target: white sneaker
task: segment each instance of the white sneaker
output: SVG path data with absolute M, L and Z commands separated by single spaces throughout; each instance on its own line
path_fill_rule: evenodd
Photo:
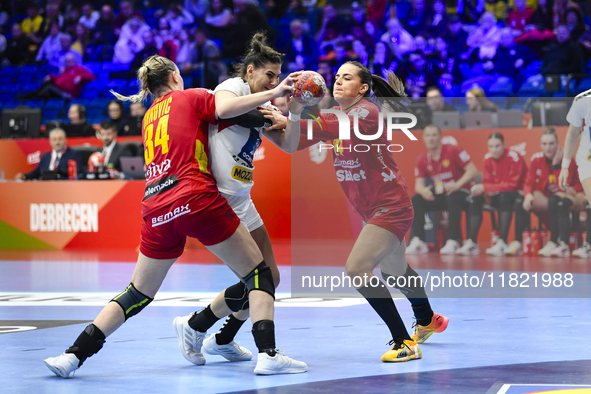
M 68 378 L 69 374 L 78 369 L 79 367 L 79 359 L 72 353 L 65 353 L 65 352 L 60 355 L 61 356 L 48 358 L 43 361 L 49 369 L 58 376 L 64 378 Z
M 176 317 L 173 322 L 176 334 L 179 341 L 179 345 L 182 355 L 190 362 L 196 365 L 203 365 L 207 362 L 201 352 L 202 343 L 206 333 L 199 332 L 190 327 L 188 323 L 189 319 L 193 316 L 194 313 L 187 316 L 180 317 Z
M 254 370 L 255 374 L 264 375 L 284 374 L 293 373 L 300 373 L 307 372 L 307 364 L 303 362 L 292 359 L 284 355 L 280 350 L 276 350 L 277 352 L 275 356 L 271 358 L 266 352 L 258 353 L 258 358 L 256 366 Z
M 552 241 L 549 241 L 543 248 L 538 251 L 538 255 L 541 256 L 549 257 L 552 250 L 558 247 L 558 245 Z
M 419 238 L 415 236 L 416 237 L 413 237 L 408 246 L 406 249 L 406 254 L 426 254 L 429 252 L 429 248 L 427 244 Z
M 239 346 L 239 344 L 233 341 L 228 344 L 224 345 L 218 345 L 216 341 L 215 334 L 212 334 L 203 341 L 203 348 L 204 352 L 213 355 L 220 355 L 230 361 L 247 361 L 251 360 L 253 356 L 251 352 L 247 349 L 243 347 Z
M 589 243 L 585 242 L 581 247 L 577 249 L 572 252 L 572 256 L 580 258 L 590 258 L 591 256 L 591 246 Z
M 570 257 L 570 247 L 566 243 L 561 241 L 557 247 L 551 250 L 549 255 L 553 257 Z
M 522 243 L 518 241 L 512 241 L 508 246 L 505 251 L 505 255 L 514 256 L 519 256 L 523 255 L 523 250 Z
M 508 245 L 501 239 L 500 239 L 491 247 L 486 249 L 486 254 L 496 256 L 501 256 L 505 255 L 506 249 L 507 251 Z
M 469 239 L 465 241 L 462 247 L 456 250 L 456 254 L 465 255 L 478 255 L 480 254 L 480 250 L 477 244 L 472 241 L 472 240 Z
M 444 246 L 440 249 L 439 253 L 442 254 L 455 254 L 456 252 L 460 247 L 459 243 L 455 240 L 449 239 Z

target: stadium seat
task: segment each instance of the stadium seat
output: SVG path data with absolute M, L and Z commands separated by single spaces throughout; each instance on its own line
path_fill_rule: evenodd
M 32 76 L 28 74 L 26 75 L 20 75 L 20 73 L 17 77 L 17 83 L 23 85 L 28 84 L 32 82 Z
M 94 74 L 97 75 L 102 69 L 102 62 L 86 62 L 88 63 L 84 63 L 84 67 L 85 67 L 89 70 Z
M 19 70 L 19 75 L 30 75 L 35 74 L 38 70 L 38 66 L 35 64 L 25 64 L 27 65 L 22 65 Z
M 465 63 L 461 63 L 458 65 L 462 75 L 462 78 L 465 79 L 469 78 L 470 76 L 471 69 L 469 64 Z
M 105 62 L 104 61 L 102 70 L 105 71 L 124 71 L 129 70 L 129 66 L 128 64 L 124 64 L 109 62 Z
M 15 95 L 13 94 L 15 93 L 6 92 L 8 93 L 3 92 L 0 92 L 0 102 L 5 102 L 12 101 Z
M 516 96 L 525 97 L 538 97 L 543 95 L 545 91 L 545 81 L 542 75 L 538 74 L 531 77 L 527 79 L 519 89 Z
M 496 78 L 490 75 L 482 75 L 470 78 L 463 82 L 461 86 L 461 92 L 463 96 L 468 90 L 479 87 L 486 91 L 487 91 L 490 85 L 495 82 Z
M 508 97 L 513 95 L 514 89 L 513 79 L 505 76 L 500 76 L 497 80 L 490 85 L 487 92 L 487 96 L 496 97 Z
M 21 90 L 25 92 L 31 92 L 35 91 L 41 87 L 41 83 L 37 82 L 28 82 L 30 83 L 25 83 L 21 85 Z
M 583 78 L 579 83 L 576 90 L 577 94 L 585 91 L 591 89 L 591 77 L 585 77 L 587 78 Z
M 87 108 L 87 116 L 95 118 L 96 117 L 101 117 L 106 116 L 105 113 L 106 108 Z
M 44 104 L 44 100 L 40 99 L 31 99 L 33 100 L 28 100 L 22 101 L 22 105 L 24 105 L 31 108 L 43 108 Z
M 104 85 L 107 89 L 107 90 L 112 89 L 116 91 L 121 91 L 125 89 L 128 85 L 128 80 L 126 79 L 112 79 L 110 80 L 105 82 Z
M 483 63 L 475 63 L 472 67 L 470 71 L 470 76 L 473 77 L 480 75 L 485 74 L 485 71 L 483 67 Z
M 39 67 L 39 73 L 41 73 L 44 75 L 53 74 L 57 74 L 59 73 L 59 69 L 48 64 L 45 64 Z
M 50 109 L 55 110 L 63 110 L 65 106 L 65 100 L 63 99 L 50 99 L 45 103 L 44 110 L 46 110 Z
M 0 85 L 11 84 L 14 82 L 15 76 L 7 74 L 6 75 L 2 74 L 1 76 L 0 74 Z
M 543 63 L 543 61 L 539 60 L 535 60 L 537 61 L 533 61 L 525 67 L 522 72 L 524 79 L 526 79 L 532 76 L 539 74 L 540 71 Z
M 6 101 L 2 106 L 2 108 L 11 109 L 11 108 L 15 108 L 23 104 L 19 103 L 21 102 L 16 101 L 12 100 L 14 101 Z
M 0 85 L 0 93 L 10 93 L 15 94 L 19 92 L 19 85 L 15 84 L 4 84 Z
M 0 69 L 3 76 L 4 75 L 14 75 L 18 74 L 19 68 L 19 66 L 14 65 L 8 65 L 4 66 Z

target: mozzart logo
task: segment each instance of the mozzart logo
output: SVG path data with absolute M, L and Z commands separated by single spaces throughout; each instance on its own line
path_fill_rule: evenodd
M 42 203 L 40 204 L 30 204 L 30 231 L 35 232 L 98 232 L 98 204 L 88 204 L 68 203 L 62 204 Z
M 317 123 L 322 131 L 329 128 L 322 114 L 332 114 L 337 117 L 339 128 L 339 141 L 352 140 L 351 133 L 351 128 L 354 134 L 359 140 L 368 141 L 376 141 L 381 137 L 384 131 L 384 122 L 386 125 L 386 136 L 387 140 L 392 141 L 393 137 L 393 131 L 402 131 L 411 141 L 417 141 L 417 138 L 408 130 L 416 126 L 417 122 L 417 118 L 414 114 L 401 112 L 380 112 L 379 118 L 385 120 L 378 122 L 378 127 L 374 134 L 362 133 L 359 129 L 359 118 L 364 119 L 369 114 L 368 110 L 362 107 L 359 107 L 352 110 L 347 114 L 340 110 L 330 109 L 323 109 L 319 112 L 308 109 L 307 114 L 314 119 L 308 119 L 307 126 L 307 139 L 310 140 L 314 139 L 313 126 L 313 122 Z M 359 152 L 367 152 L 374 147 L 379 151 L 384 148 L 391 152 L 399 152 L 403 150 L 402 144 L 377 144 L 352 144 L 349 146 L 340 145 L 336 147 L 341 153 L 344 150 Z M 336 149 L 334 144 L 319 144 L 319 151 Z M 397 119 L 410 119 L 409 123 L 397 123 Z M 351 121 L 350 116 L 353 116 L 353 127 L 351 127 Z

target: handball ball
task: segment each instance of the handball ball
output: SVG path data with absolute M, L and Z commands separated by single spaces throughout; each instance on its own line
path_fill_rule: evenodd
M 304 71 L 301 75 L 298 80 L 294 82 L 294 86 L 295 90 L 292 96 L 306 106 L 311 106 L 315 105 L 321 101 L 325 94 L 327 89 L 325 81 L 321 75 L 313 71 Z
M 91 154 L 88 160 L 88 166 L 91 167 L 98 168 L 103 166 L 104 164 L 104 158 L 103 154 L 99 152 L 96 152 Z

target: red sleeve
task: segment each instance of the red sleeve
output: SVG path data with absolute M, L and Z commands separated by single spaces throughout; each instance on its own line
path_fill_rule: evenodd
M 537 165 L 536 166 L 536 161 L 535 159 L 531 161 L 530 166 L 528 170 L 524 184 L 523 190 L 525 195 L 532 193 L 533 193 L 536 176 L 535 174 Z
M 508 158 L 510 159 L 508 168 L 502 168 L 501 171 L 508 171 L 508 174 L 502 182 L 498 183 L 492 183 L 488 185 L 485 185 L 485 190 L 488 192 L 505 192 L 516 191 L 518 187 L 522 175 L 523 167 L 523 161 L 518 159 L 516 163 L 512 158 Z
M 182 92 L 193 108 L 194 108 L 198 115 L 200 115 L 202 120 L 211 124 L 216 124 L 215 107 L 215 97 L 212 91 L 206 89 L 200 88 L 194 89 L 187 89 Z
M 492 164 L 491 160 L 494 160 L 491 158 L 487 158 L 484 162 L 484 168 L 482 176 L 482 184 L 484 187 L 486 192 L 492 191 L 492 189 L 494 182 L 492 176 Z
M 417 158 L 415 166 L 415 177 L 420 178 L 424 178 L 428 177 L 428 175 L 427 170 L 425 165 L 424 154 L 422 154 Z
M 96 79 L 96 76 L 91 72 L 87 69 L 83 67 L 78 67 L 77 72 L 78 75 L 80 76 L 83 83 L 86 83 Z

